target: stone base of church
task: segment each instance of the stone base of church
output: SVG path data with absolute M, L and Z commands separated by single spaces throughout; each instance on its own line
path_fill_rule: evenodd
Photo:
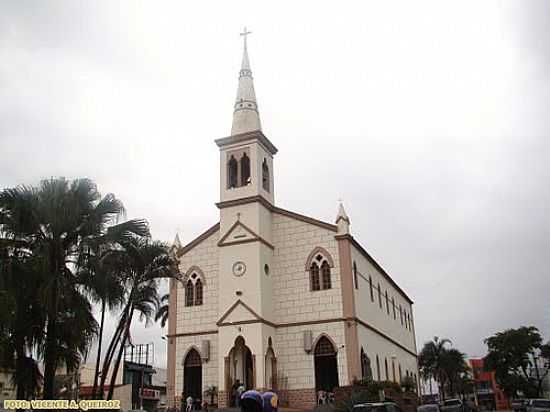
M 276 390 L 277 394 L 278 392 L 280 405 L 292 408 L 310 410 L 316 406 L 316 392 L 315 388 L 303 388 L 305 389 L 283 390 Z

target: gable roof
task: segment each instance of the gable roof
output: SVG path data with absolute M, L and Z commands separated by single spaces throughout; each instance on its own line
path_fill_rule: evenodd
M 220 202 L 216 203 L 216 206 L 221 209 L 228 207 L 256 202 L 260 203 L 267 209 L 272 212 L 292 218 L 335 232 L 337 232 L 338 228 L 337 225 L 332 224 L 281 208 L 277 207 L 272 204 L 261 195 L 256 195 L 239 199 Z
M 218 231 L 220 227 L 220 223 L 218 222 L 189 243 L 182 247 L 178 250 L 176 255 L 178 258 L 182 256 L 189 251 L 206 239 Z
M 274 249 L 273 245 L 257 234 L 251 229 L 239 220 L 237 220 L 229 229 L 226 234 L 222 236 L 217 245 L 221 247 L 250 242 L 258 241 L 264 244 L 270 248 Z
M 217 322 L 216 321 L 217 326 L 221 326 L 228 325 L 234 323 L 254 323 L 261 322 L 271 324 L 272 326 L 274 325 L 264 319 L 258 314 L 249 306 L 240 299 L 237 299 L 233 305 L 223 314 Z M 234 322 L 227 322 L 227 318 L 233 313 L 236 312 L 237 308 L 241 308 L 245 310 L 243 311 L 251 315 L 251 319 L 247 320 L 238 320 Z

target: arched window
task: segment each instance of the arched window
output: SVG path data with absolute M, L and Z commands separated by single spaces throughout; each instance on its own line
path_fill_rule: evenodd
M 310 274 L 310 290 L 315 291 L 329 289 L 331 288 L 331 268 L 333 265 L 333 261 L 325 250 L 321 248 L 316 248 L 309 256 L 306 263 L 306 267 Z
M 198 267 L 192 267 L 187 273 L 186 277 L 189 278 L 185 284 L 185 306 L 197 306 L 203 304 L 204 288 L 204 283 L 199 274 L 203 274 Z
M 388 316 L 390 314 L 389 303 L 388 293 L 386 289 L 385 294 L 386 308 Z
M 196 281 L 195 286 L 195 300 L 194 304 L 197 305 L 202 305 L 203 303 L 203 286 L 201 281 L 199 277 Z
M 372 372 L 370 360 L 367 355 L 364 351 L 362 347 L 361 349 L 361 368 L 362 378 L 365 379 L 372 379 Z
M 369 274 L 369 281 L 370 293 L 371 301 L 374 302 L 374 290 L 372 278 Z
M 400 383 L 402 380 L 402 371 L 401 364 L 399 364 L 398 366 L 399 378 Z
M 316 291 L 320 290 L 320 289 L 319 267 L 316 262 L 313 262 L 310 268 L 310 274 L 311 290 Z
M 234 188 L 238 186 L 238 163 L 236 159 L 235 159 L 233 155 L 232 154 L 228 162 L 228 169 L 227 173 L 228 177 L 228 188 Z
M 191 279 L 189 279 L 186 284 L 185 291 L 185 306 L 193 306 L 194 304 L 194 287 L 193 283 Z
M 377 375 L 377 380 L 380 381 L 381 381 L 381 375 L 380 362 L 379 357 L 380 356 L 376 355 L 376 359 Z
M 249 184 L 250 184 L 251 180 L 250 179 L 250 160 L 246 153 L 243 153 L 243 155 L 240 161 L 241 169 L 241 186 L 245 186 Z
M 400 304 L 399 309 L 400 317 L 401 325 L 403 325 L 403 312 L 402 307 Z
M 353 263 L 353 270 L 354 280 L 355 288 L 358 289 L 359 289 L 358 283 L 358 279 L 357 266 L 355 260 Z
M 396 308 L 395 299 L 396 298 L 392 297 L 392 301 L 393 315 L 394 321 L 396 318 Z
M 386 380 L 390 381 L 389 375 L 388 362 L 386 357 L 385 360 L 385 376 Z
M 393 381 L 396 382 L 396 376 L 395 361 L 396 360 L 392 359 L 392 373 Z
M 326 260 L 322 263 L 321 267 L 322 279 L 322 288 L 325 289 L 330 289 L 331 287 L 331 278 L 330 267 L 327 261 Z
M 263 160 L 262 169 L 262 186 L 265 191 L 269 192 L 270 190 L 270 182 L 269 167 L 268 167 L 266 159 Z
M 379 307 L 382 308 L 382 296 L 380 283 L 378 283 L 377 290 L 378 293 Z

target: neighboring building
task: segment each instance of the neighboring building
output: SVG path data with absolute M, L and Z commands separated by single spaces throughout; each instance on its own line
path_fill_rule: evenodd
M 13 371 L 9 369 L 0 368 L 0 408 L 3 407 L 3 400 L 11 400 L 16 399 L 16 390 L 14 386 L 12 381 Z
M 334 225 L 275 206 L 274 156 L 278 150 L 262 132 L 247 50 L 245 45 L 230 136 L 216 140 L 220 153 L 220 221 L 182 248 L 176 238 L 175 247 L 182 278 L 170 284 L 168 351 L 168 405 L 174 405 L 183 397 L 203 398 L 205 390 L 215 384 L 219 390 L 218 403 L 220 407 L 229 405 L 233 386 L 237 379 L 248 388 L 277 390 L 283 403 L 293 406 L 311 407 L 315 404 L 318 391 L 332 391 L 333 387 L 348 385 L 356 379 L 372 375 L 376 380 L 392 380 L 398 382 L 407 375 L 417 379 L 417 356 L 411 299 L 369 254 L 350 233 L 350 220 L 341 204 Z M 307 155 L 312 155 L 324 142 L 319 142 Z
M 478 405 L 483 410 L 509 410 L 511 406 L 509 400 L 504 393 L 499 387 L 496 381 L 494 371 L 486 371 L 484 368 L 484 362 L 482 358 L 480 359 L 471 359 L 469 360 L 473 373 L 476 393 L 475 393 Z

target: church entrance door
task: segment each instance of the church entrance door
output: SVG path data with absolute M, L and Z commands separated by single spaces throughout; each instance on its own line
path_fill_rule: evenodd
M 243 337 L 239 336 L 235 341 L 235 343 L 229 354 L 229 365 L 230 371 L 229 375 L 230 379 L 229 386 L 230 384 L 230 393 L 233 393 L 233 388 L 237 383 L 237 381 L 245 386 L 246 390 L 255 388 L 254 358 L 250 350 L 246 345 Z
M 338 381 L 338 372 L 336 351 L 330 340 L 323 335 L 318 341 L 315 347 L 314 352 L 315 376 L 315 385 L 317 391 L 323 391 L 332 392 L 334 388 L 339 386 Z
M 195 399 L 202 399 L 202 363 L 200 355 L 197 350 L 191 348 L 186 357 L 184 363 L 184 381 L 183 394 L 185 400 L 189 395 Z

